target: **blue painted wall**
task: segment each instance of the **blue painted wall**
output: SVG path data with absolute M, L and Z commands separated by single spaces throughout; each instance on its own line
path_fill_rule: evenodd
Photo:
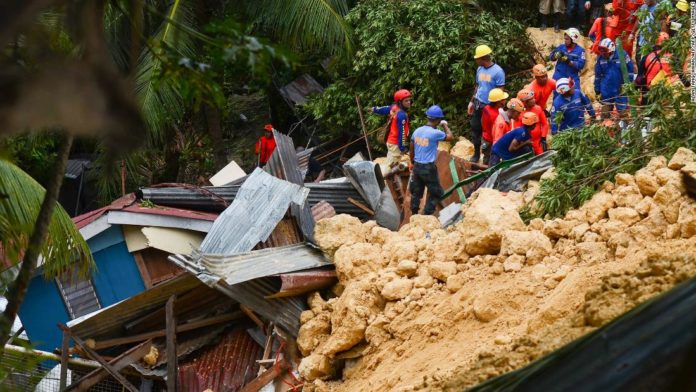
M 40 350 L 51 351 L 55 348 L 61 346 L 62 336 L 62 332 L 57 328 L 57 323 L 66 323 L 69 319 L 68 313 L 54 280 L 44 280 L 43 276 L 35 276 L 30 282 L 25 298 L 19 310 L 19 316 L 33 345 Z
M 91 277 L 102 307 L 106 307 L 145 290 L 145 286 L 133 256 L 128 251 L 120 226 L 115 225 L 87 241 L 96 263 L 96 270 Z M 66 323 L 70 318 L 54 279 L 47 281 L 40 275 L 34 277 L 31 281 L 25 299 L 19 312 L 19 316 L 32 343 L 38 349 L 49 351 L 61 346 L 62 334 L 57 327 L 57 323 Z

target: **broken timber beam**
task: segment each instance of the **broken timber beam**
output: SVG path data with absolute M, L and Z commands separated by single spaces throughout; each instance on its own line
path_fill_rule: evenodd
M 69 346 L 71 338 L 69 333 L 64 331 L 63 333 L 61 351 L 61 355 L 60 366 L 61 364 L 59 383 L 59 390 L 64 391 L 67 385 L 67 369 L 69 353 Z
M 176 333 L 184 332 L 221 323 L 238 319 L 243 317 L 244 313 L 240 311 L 230 313 L 211 317 L 206 319 L 194 321 L 176 326 Z M 94 350 L 99 350 L 119 345 L 138 342 L 153 338 L 166 336 L 166 329 L 161 329 L 163 330 L 154 331 L 131 336 L 111 339 L 96 342 Z
M 63 324 L 59 324 L 60 329 L 70 334 L 72 338 L 79 347 L 93 359 L 99 363 L 103 368 L 107 372 L 112 376 L 127 390 L 133 392 L 139 392 L 139 389 L 134 386 L 122 375 L 117 371 L 108 363 L 97 353 L 92 349 L 86 345 L 84 341 L 80 338 L 71 334 L 71 332 L 69 328 Z
M 148 340 L 126 351 L 109 362 L 109 365 L 116 371 L 120 371 L 131 364 L 137 361 L 148 353 L 149 353 L 152 346 L 152 341 Z M 108 376 L 107 371 L 103 368 L 98 368 L 89 373 L 76 382 L 67 387 L 66 391 L 72 391 L 79 392 L 88 391 L 92 387 Z
M 350 203 L 359 208 L 371 216 L 374 216 L 374 211 L 373 211 L 362 203 L 352 198 L 353 197 L 348 197 L 347 200 Z
M 289 367 L 288 363 L 284 361 L 280 361 L 278 364 L 273 366 L 254 379 L 248 383 L 242 388 L 240 392 L 258 392 L 262 388 L 281 374 L 285 370 Z
M 166 304 L 166 339 L 167 361 L 167 392 L 173 392 L 177 391 L 177 368 L 178 366 L 177 361 L 176 338 L 176 322 L 174 312 L 174 306 L 176 298 L 176 295 L 172 295 L 168 300 Z

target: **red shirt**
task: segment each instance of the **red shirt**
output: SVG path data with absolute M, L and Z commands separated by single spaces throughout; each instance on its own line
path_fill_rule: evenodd
M 493 137 L 492 132 L 494 123 L 499 114 L 499 110 L 494 108 L 489 104 L 484 106 L 482 113 L 482 138 L 486 141 L 490 143 L 493 141 Z
M 675 78 L 670 66 L 671 53 L 662 53 L 662 51 L 655 52 L 652 52 L 647 55 L 645 61 L 646 84 L 650 87 L 653 80 L 661 70 L 664 71 L 666 78 L 670 83 L 676 81 L 677 77 Z M 659 59 L 655 58 L 659 55 Z
M 644 0 L 613 0 L 612 3 L 614 10 L 614 15 L 618 16 L 617 31 L 617 35 L 624 31 L 628 31 L 630 33 L 636 21 L 635 11 L 643 5 Z
M 543 153 L 543 149 L 541 145 L 541 138 L 544 137 L 544 138 L 548 135 L 549 125 L 545 114 L 539 105 L 536 105 L 530 109 L 524 111 L 518 119 L 519 120 L 513 121 L 512 125 L 513 129 L 522 126 L 521 119 L 525 112 L 532 112 L 538 115 L 539 121 L 532 131 L 531 133 L 532 145 L 533 150 L 536 156 Z
M 264 135 L 258 139 L 255 148 L 255 152 L 259 157 L 259 163 L 263 166 L 269 160 L 273 152 L 276 147 L 276 143 L 274 137 L 272 136 L 269 138 Z
M 492 143 L 497 142 L 500 138 L 511 130 L 511 122 L 507 115 L 500 114 L 495 120 L 493 127 L 492 136 Z
M 556 86 L 556 81 L 548 77 L 546 84 L 542 86 L 538 84 L 537 79 L 534 80 L 526 87 L 534 92 L 534 97 L 537 104 L 539 106 L 543 109 L 547 107 L 547 103 L 549 98 L 555 90 Z
M 599 54 L 598 48 L 599 44 L 603 38 L 609 38 L 614 42 L 619 33 L 617 28 L 619 24 L 619 16 L 614 15 L 606 19 L 607 20 L 603 31 L 602 25 L 605 18 L 601 17 L 596 19 L 588 33 L 588 36 L 595 34 L 595 40 L 590 49 L 594 54 Z

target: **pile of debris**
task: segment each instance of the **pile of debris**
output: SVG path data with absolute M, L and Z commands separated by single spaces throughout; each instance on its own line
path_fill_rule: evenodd
M 696 202 L 685 195 L 681 171 L 696 175 L 696 154 L 681 147 L 668 163 L 664 157 L 656 157 L 634 175 L 618 174 L 615 183 L 607 183 L 583 207 L 568 212 L 564 218 L 549 220 L 535 219 L 525 226 L 517 211 L 524 203 L 521 193 L 481 189 L 462 207 L 463 221 L 444 229 L 434 217 L 416 216 L 396 233 L 342 214 L 316 223 L 315 240 L 334 262 L 339 283 L 328 291 L 312 293 L 308 298 L 311 309 L 302 313 L 297 345 L 304 357 L 298 367 L 307 391 L 460 390 L 520 367 L 605 324 L 639 304 L 696 274 Z

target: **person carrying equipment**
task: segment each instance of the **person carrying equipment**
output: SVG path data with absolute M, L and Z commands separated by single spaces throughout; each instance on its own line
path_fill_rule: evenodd
M 488 95 L 492 89 L 497 88 L 503 89 L 505 82 L 505 73 L 501 67 L 493 62 L 491 57 L 492 51 L 490 47 L 486 45 L 478 45 L 475 50 L 474 58 L 477 64 L 475 93 L 468 106 L 467 111 L 471 117 L 470 121 L 472 136 L 471 140 L 474 145 L 474 154 L 470 161 L 474 162 L 478 162 L 480 158 L 482 139 L 482 118 L 484 105 L 489 104 Z
M 421 200 L 426 186 L 428 190 L 428 197 L 423 212 L 426 216 L 434 213 L 437 204 L 445 192 L 439 182 L 439 177 L 436 164 L 438 141 L 451 141 L 453 137 L 441 108 L 435 104 L 425 112 L 427 119 L 427 124 L 418 128 L 411 137 L 410 153 L 411 163 L 411 179 L 409 185 L 411 193 L 411 211 L 413 215 L 418 214 Z M 445 132 L 436 128 L 440 125 L 444 128 Z
M 535 113 L 531 112 L 527 112 L 522 115 L 522 126 L 514 129 L 506 134 L 493 145 L 491 157 L 489 162 L 489 166 L 494 166 L 502 160 L 509 160 L 529 152 L 532 142 L 531 137 L 531 133 L 539 120 Z
M 573 79 L 576 85 L 580 86 L 580 81 L 579 74 L 586 62 L 585 51 L 578 43 L 581 36 L 579 31 L 574 28 L 569 28 L 564 35 L 564 44 L 560 45 L 551 52 L 549 56 L 549 60 L 556 61 L 556 66 L 553 79 L 557 81 L 562 78 L 569 78 Z
M 390 169 L 398 164 L 403 154 L 408 151 L 409 131 L 409 120 L 407 112 L 412 104 L 412 95 L 410 91 L 406 89 L 400 89 L 394 93 L 394 102 L 391 106 L 375 107 L 372 108 L 372 112 L 378 115 L 385 116 L 389 116 L 389 120 L 385 134 L 385 141 L 387 149 L 387 165 Z
M 264 134 L 257 141 L 255 147 L 255 154 L 258 155 L 258 166 L 263 167 L 267 163 L 276 147 L 276 144 L 273 133 L 274 128 L 272 124 L 266 124 L 264 127 Z
M 518 119 L 525 109 L 524 105 L 518 98 L 513 98 L 507 102 L 507 110 L 499 109 L 499 116 L 497 117 L 493 126 L 493 144 L 512 129 L 512 122 Z
M 596 116 L 594 109 L 589 99 L 580 90 L 575 88 L 572 79 L 563 78 L 557 81 L 557 95 L 554 99 L 551 111 L 551 132 L 553 136 L 558 133 L 569 129 L 582 127 L 585 122 L 585 111 L 592 117 Z M 560 124 L 557 120 L 558 116 L 561 116 Z
M 602 104 L 601 118 L 605 119 L 609 118 L 611 112 L 615 107 L 622 117 L 627 109 L 628 97 L 621 94 L 621 90 L 623 83 L 623 76 L 621 70 L 621 64 L 618 55 L 615 50 L 615 44 L 610 38 L 604 38 L 599 44 L 598 49 L 600 54 L 595 65 L 594 93 L 597 98 Z M 626 64 L 630 80 L 634 80 L 634 67 L 631 58 L 626 57 Z
M 496 119 L 499 115 L 499 111 L 503 108 L 509 95 L 501 89 L 496 88 L 489 91 L 489 104 L 486 105 L 483 110 L 482 121 L 482 150 L 484 162 L 488 162 L 490 155 L 490 151 L 493 141 L 492 130 L 493 132 L 493 125 Z

